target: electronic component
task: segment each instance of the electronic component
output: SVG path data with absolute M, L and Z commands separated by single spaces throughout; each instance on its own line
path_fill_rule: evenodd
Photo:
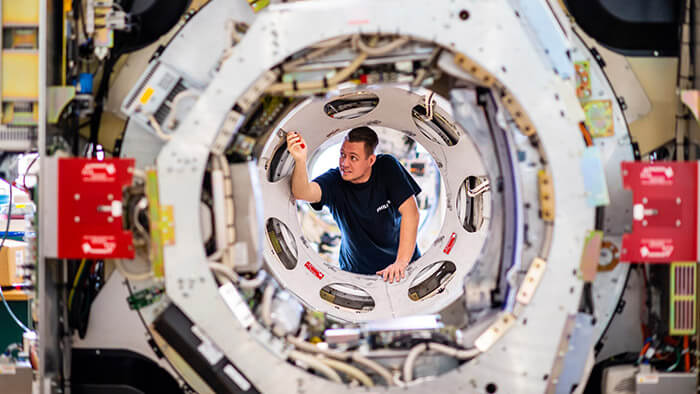
M 692 335 L 696 333 L 697 291 L 697 262 L 675 262 L 670 265 L 670 304 L 669 333 L 672 335 Z
M 164 292 L 164 287 L 152 287 L 150 288 L 142 289 L 130 295 L 127 299 L 128 304 L 130 309 L 135 310 L 148 306 L 158 301 L 162 296 Z
M 620 262 L 658 262 L 667 263 L 673 261 L 698 261 L 698 255 L 698 201 L 698 162 L 653 163 L 623 162 L 622 167 L 623 187 L 633 190 L 634 196 L 632 233 L 623 235 Z
M 185 113 L 182 109 L 188 101 L 191 106 L 198 94 L 198 90 L 191 85 L 175 70 L 159 60 L 155 60 L 149 66 L 147 71 L 141 78 L 127 96 L 121 107 L 122 112 L 131 118 L 139 122 L 146 127 L 153 129 L 159 128 L 167 133 L 171 133 L 177 126 L 177 120 L 183 118 Z
M 133 258 L 134 254 L 131 232 L 122 228 L 122 194 L 124 187 L 131 185 L 134 166 L 134 159 L 97 159 L 45 158 L 41 160 L 53 177 L 53 185 L 57 198 L 51 201 L 55 206 L 53 214 L 45 216 L 48 222 L 54 224 L 53 237 L 45 240 L 47 247 L 47 255 L 62 258 Z

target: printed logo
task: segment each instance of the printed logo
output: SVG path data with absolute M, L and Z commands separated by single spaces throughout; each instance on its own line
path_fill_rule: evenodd
M 117 246 L 116 240 L 114 236 L 107 235 L 103 236 L 97 235 L 85 235 L 81 246 L 84 254 L 99 255 L 109 255 L 114 252 Z
M 114 182 L 116 177 L 116 166 L 112 163 L 88 163 L 84 165 L 81 171 L 81 174 L 83 182 Z
M 642 257 L 646 258 L 661 259 L 670 257 L 673 253 L 674 249 L 673 239 L 643 239 L 641 242 L 640 253 Z
M 388 209 L 391 203 L 390 199 L 389 201 L 388 199 L 385 204 L 380 205 L 376 210 L 377 213 L 381 212 L 383 210 Z
M 669 166 L 662 166 L 648 166 L 642 169 L 640 173 L 640 180 L 643 185 L 668 185 L 673 184 L 674 174 L 673 169 Z

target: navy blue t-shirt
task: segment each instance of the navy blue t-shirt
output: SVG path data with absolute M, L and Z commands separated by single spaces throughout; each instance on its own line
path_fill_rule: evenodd
M 401 215 L 398 209 L 407 198 L 420 193 L 421 189 L 402 165 L 392 155 L 378 154 L 369 179 L 366 183 L 356 184 L 343 180 L 338 168 L 331 169 L 313 180 L 320 185 L 322 193 L 321 201 L 311 204 L 312 208 L 319 211 L 326 204 L 342 233 L 339 264 L 343 270 L 361 274 L 374 274 L 394 262 L 398 251 Z M 421 257 L 417 245 L 411 261 Z

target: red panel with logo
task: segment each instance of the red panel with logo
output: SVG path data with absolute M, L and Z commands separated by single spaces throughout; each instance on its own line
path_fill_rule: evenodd
M 623 187 L 633 191 L 633 233 L 623 235 L 620 261 L 633 262 L 664 263 L 674 261 L 698 261 L 698 251 L 698 162 L 658 162 L 654 163 L 622 162 Z
M 134 258 L 132 233 L 123 229 L 122 216 L 122 191 L 124 187 L 131 185 L 134 166 L 134 159 L 108 159 L 102 160 L 75 158 L 58 159 L 58 235 L 58 258 L 88 258 L 92 259 L 113 258 Z

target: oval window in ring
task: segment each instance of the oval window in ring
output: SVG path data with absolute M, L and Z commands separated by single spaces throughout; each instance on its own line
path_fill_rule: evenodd
M 460 137 L 454 125 L 441 114 L 437 111 L 433 111 L 431 118 L 427 114 L 425 105 L 417 105 L 413 107 L 411 115 L 416 126 L 423 135 L 430 140 L 436 143 L 449 146 L 453 146 L 458 143 Z
M 485 195 L 484 194 L 490 190 L 487 178 L 483 177 L 469 176 L 462 183 L 458 192 L 456 202 L 456 207 L 459 220 L 465 230 L 472 233 L 480 230 L 484 222 L 484 214 L 483 209 Z
M 354 285 L 343 283 L 334 283 L 323 287 L 320 291 L 320 296 L 323 300 L 332 304 L 337 308 L 344 308 L 359 312 L 368 312 L 374 309 L 375 305 L 374 299 L 364 290 Z
M 447 284 L 452 278 L 456 270 L 455 264 L 450 261 L 438 261 L 422 269 L 418 275 L 412 281 L 408 291 L 409 298 L 413 301 L 419 301 L 442 292 Z
M 277 256 L 282 264 L 286 269 L 291 270 L 295 268 L 297 264 L 297 247 L 294 237 L 288 227 L 281 221 L 275 218 L 269 218 L 266 224 L 266 234 L 274 252 Z
M 373 93 L 365 92 L 359 92 L 354 94 L 342 96 L 334 99 L 325 104 L 324 111 L 326 115 L 334 119 L 340 119 L 344 120 L 355 119 L 365 115 L 372 111 L 379 104 L 379 97 Z

